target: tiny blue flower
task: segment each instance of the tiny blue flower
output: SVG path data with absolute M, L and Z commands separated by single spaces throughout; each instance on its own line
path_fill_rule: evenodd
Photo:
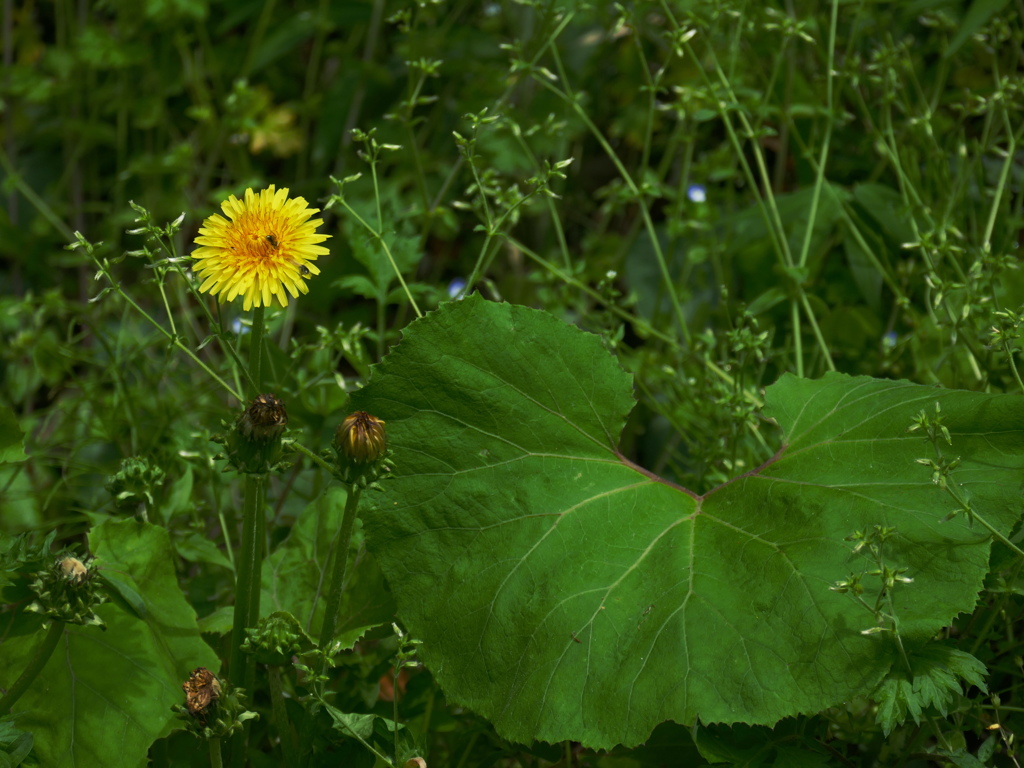
M 248 325 L 243 324 L 241 318 L 236 318 L 232 321 L 231 328 L 234 333 L 239 336 L 249 333 L 251 329 Z
M 687 190 L 687 196 L 692 202 L 699 203 L 704 203 L 707 199 L 705 186 L 697 184 L 691 184 Z
M 884 348 L 888 349 L 892 349 L 896 346 L 898 338 L 896 332 L 892 331 L 885 333 L 882 340 Z
M 465 279 L 461 278 L 454 278 L 449 284 L 447 291 L 450 298 L 452 299 L 461 298 L 467 285 Z

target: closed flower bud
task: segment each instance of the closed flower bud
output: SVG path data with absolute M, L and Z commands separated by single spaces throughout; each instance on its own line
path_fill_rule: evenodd
M 265 474 L 275 467 L 282 454 L 282 439 L 288 420 L 283 401 L 272 394 L 262 394 L 257 396 L 239 417 L 232 432 L 226 438 L 227 457 L 233 467 L 240 472 L 248 474 Z
M 256 397 L 239 419 L 237 427 L 242 436 L 251 441 L 269 442 L 281 436 L 288 422 L 287 414 L 283 401 L 272 394 L 261 394 Z
M 59 567 L 63 575 L 66 580 L 75 584 L 80 584 L 87 578 L 88 570 L 84 564 L 79 559 L 69 556 L 59 560 Z
M 386 445 L 385 422 L 364 411 L 358 411 L 348 416 L 336 430 L 334 441 L 335 451 L 354 462 L 360 464 L 367 464 L 375 462 L 385 453 Z
M 246 628 L 247 637 L 242 646 L 244 652 L 254 654 L 258 663 L 267 665 L 292 666 L 292 657 L 312 649 L 315 644 L 292 614 L 279 610 L 260 620 L 255 628 Z
M 92 578 L 94 571 L 90 557 L 82 559 L 65 550 L 57 556 L 51 566 L 36 573 L 29 586 L 37 597 L 25 609 L 63 622 L 87 626 L 93 625 L 105 628 L 102 620 L 93 609 L 106 601 L 107 597 L 101 590 L 101 581 Z

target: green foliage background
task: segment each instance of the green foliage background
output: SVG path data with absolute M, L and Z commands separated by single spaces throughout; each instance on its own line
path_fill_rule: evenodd
M 1018 266 L 1024 183 L 1024 8 L 1006 0 L 769 3 L 690 1 L 635 3 L 146 0 L 134 4 L 59 0 L 5 6 L 0 157 L 0 555 L 14 563 L 13 534 L 58 532 L 59 544 L 96 554 L 113 598 L 99 610 L 113 631 L 69 630 L 63 667 L 52 664 L 20 706 L 31 714 L 0 723 L 0 746 L 17 755 L 19 732 L 35 732 L 35 760 L 90 765 L 113 748 L 112 723 L 121 723 L 125 764 L 193 765 L 205 748 L 178 729 L 168 709 L 190 669 L 225 659 L 242 493 L 209 440 L 241 407 L 195 360 L 241 391 L 242 374 L 229 350 L 247 353 L 247 319 L 238 305 L 209 305 L 211 323 L 188 288 L 187 257 L 199 225 L 226 196 L 276 183 L 323 209 L 331 250 L 307 297 L 268 314 L 267 379 L 287 404 L 292 435 L 315 451 L 326 447 L 343 414 L 364 405 L 392 425 L 397 477 L 367 510 L 354 544 L 341 660 L 329 686 L 338 693 L 307 744 L 321 761 L 368 758 L 343 724 L 358 714 L 367 739 L 391 740 L 390 717 L 431 765 L 751 765 L 1014 765 L 1020 668 L 1019 450 L 1019 358 L 1024 279 Z M 718 704 L 670 684 L 687 675 L 670 650 L 650 668 L 659 685 L 637 722 L 617 711 L 601 726 L 590 708 L 620 703 L 614 644 L 594 646 L 609 679 L 548 714 L 540 690 L 473 664 L 471 650 L 491 644 L 490 630 L 455 601 L 488 605 L 498 582 L 459 592 L 510 539 L 481 548 L 436 540 L 444 526 L 469 528 L 506 509 L 542 509 L 564 491 L 581 433 L 608 458 L 611 485 L 641 479 L 659 499 L 629 502 L 673 520 L 701 504 L 734 503 L 759 520 L 775 506 L 752 489 L 772 476 L 820 486 L 792 502 L 821 512 L 820 561 L 794 569 L 827 585 L 873 568 L 911 567 L 915 581 L 872 590 L 915 597 L 879 626 L 915 625 L 904 648 L 858 657 L 820 697 L 729 717 L 725 688 Z M 299 460 L 270 482 L 263 612 L 290 611 L 314 637 L 329 542 L 344 501 L 326 474 Z M 798 460 L 799 406 L 821 396 L 815 386 L 875 393 L 850 417 L 877 441 L 850 451 L 831 415 Z M 539 484 L 517 487 L 511 469 L 464 488 L 440 475 L 498 448 L 475 440 L 484 432 L 526 448 Z M 13 568 L 1 618 L 0 655 L 12 676 L 43 631 Z M 80 667 L 87 678 L 150 679 L 111 714 L 87 695 L 75 705 L 94 723 L 48 705 Z M 700 545 L 734 583 L 706 599 L 742 602 L 752 587 L 787 594 L 778 574 L 746 578 L 737 540 L 709 533 Z M 833 495 L 888 471 L 915 499 L 908 523 L 902 501 L 875 499 L 890 515 L 834 504 Z M 395 617 L 425 646 L 397 707 L 379 697 L 400 646 L 389 625 Z M 270 715 L 270 672 L 256 693 L 253 764 L 282 758 L 281 719 Z M 523 584 L 497 619 L 509 654 L 549 604 L 531 599 Z M 544 318 L 516 307 L 531 342 L 517 353 L 487 304 L 474 298 L 446 305 L 464 284 L 485 299 L 544 310 Z M 538 392 L 558 393 L 606 365 L 590 393 L 591 413 L 537 412 Z M 598 577 L 571 548 L 550 557 L 551 580 L 572 590 Z M 617 626 L 655 627 L 649 586 L 673 572 L 653 568 Z M 917 415 L 940 401 L 953 445 L 905 433 Z M 517 376 L 526 399 L 478 403 L 486 373 Z M 800 663 L 799 601 L 785 602 L 794 617 L 763 632 Z M 825 593 L 827 623 L 879 619 L 845 594 Z M 591 643 L 571 610 L 555 623 L 560 653 Z M 626 534 L 614 525 L 581 529 L 578 543 L 600 554 Z M 288 671 L 286 717 L 302 718 L 303 680 Z M 719 676 L 733 645 L 712 636 L 708 676 Z M 806 511 L 775 531 L 791 542 L 819 516 Z M 542 676 L 555 646 L 539 644 L 528 674 Z M 463 361 L 415 359 L 424 342 Z M 873 524 L 896 526 L 897 540 L 871 539 Z M 865 548 L 863 569 L 842 561 L 861 540 Z M 723 627 L 718 635 L 757 639 L 759 630 Z M 772 666 L 740 665 L 738 681 Z M 128 644 L 98 652 L 98 637 Z M 996 545 L 975 513 L 1006 540 Z

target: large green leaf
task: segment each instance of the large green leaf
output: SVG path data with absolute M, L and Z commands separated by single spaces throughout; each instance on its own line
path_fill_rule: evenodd
M 148 749 L 155 739 L 169 732 L 173 721 L 172 704 L 183 703 L 182 683 L 195 667 L 219 668 L 217 657 L 199 635 L 194 611 L 186 602 L 177 583 L 169 539 L 165 529 L 132 520 L 104 522 L 90 533 L 90 545 L 103 570 L 140 596 L 146 618 L 140 618 L 138 608 L 116 598 L 96 609 L 108 628 L 105 632 L 96 627 L 68 626 L 53 656 L 28 692 L 15 705 L 18 727 L 34 734 L 36 753 L 43 765 L 82 767 L 145 766 Z M 0 686 L 8 687 L 20 673 L 42 638 L 37 616 L 31 615 L 16 619 L 3 643 L 3 663 L 0 667 Z
M 510 739 L 578 740 L 595 747 L 640 743 L 662 720 L 770 724 L 787 715 L 820 710 L 859 693 L 869 693 L 896 658 L 890 633 L 862 634 L 876 624 L 873 615 L 849 596 L 829 589 L 836 582 L 877 568 L 865 549 L 856 554 L 847 536 L 880 524 L 898 529 L 882 548 L 882 560 L 915 580 L 893 589 L 894 609 L 905 638 L 924 638 L 974 605 L 987 565 L 990 538 L 980 525 L 972 529 L 963 516 L 940 522 L 955 505 L 916 460 L 934 455 L 931 444 L 907 430 L 916 414 L 940 404 L 953 441 L 949 453 L 964 460 L 953 475 L 980 514 L 1003 532 L 1018 518 L 1024 451 L 1024 400 L 835 374 L 813 382 L 787 376 L 767 391 L 767 413 L 782 425 L 786 442 L 767 464 L 701 497 L 659 479 L 618 455 L 616 441 L 632 400 L 630 380 L 596 338 L 531 309 L 469 299 L 448 305 L 407 328 L 404 339 L 354 398 L 354 405 L 386 419 L 397 475 L 364 515 L 369 545 L 396 594 L 400 615 L 423 644 L 421 653 L 450 698 L 485 715 Z M 874 601 L 879 580 L 866 574 L 864 598 Z

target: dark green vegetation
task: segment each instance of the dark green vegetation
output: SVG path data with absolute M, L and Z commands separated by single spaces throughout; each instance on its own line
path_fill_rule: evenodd
M 0 765 L 219 765 L 402 765 L 420 756 L 431 766 L 1016 766 L 1021 719 L 1023 385 L 1018 370 L 1024 289 L 1017 248 L 1024 226 L 1024 6 L 1017 0 L 760 4 L 751 2 L 594 3 L 201 2 L 78 3 L 9 5 L 4 21 L 0 307 L 0 688 Z M 299 301 L 266 310 L 262 381 L 288 408 L 285 461 L 259 482 L 229 469 L 219 442 L 247 403 L 252 314 L 197 294 L 186 271 L 199 225 L 227 196 L 275 183 L 322 209 L 331 252 Z M 361 408 L 386 420 L 395 475 L 366 490 L 339 482 L 320 457 L 346 414 Z M 232 640 L 237 580 L 259 595 L 261 625 L 244 652 Z M 261 581 L 247 580 L 241 540 L 251 533 L 264 552 Z M 182 685 L 199 666 L 222 675 L 220 697 L 195 676 L 189 714 Z M 359 502 L 347 560 L 331 558 L 334 547 Z M 206 735 L 237 715 L 244 728 L 223 740 Z

